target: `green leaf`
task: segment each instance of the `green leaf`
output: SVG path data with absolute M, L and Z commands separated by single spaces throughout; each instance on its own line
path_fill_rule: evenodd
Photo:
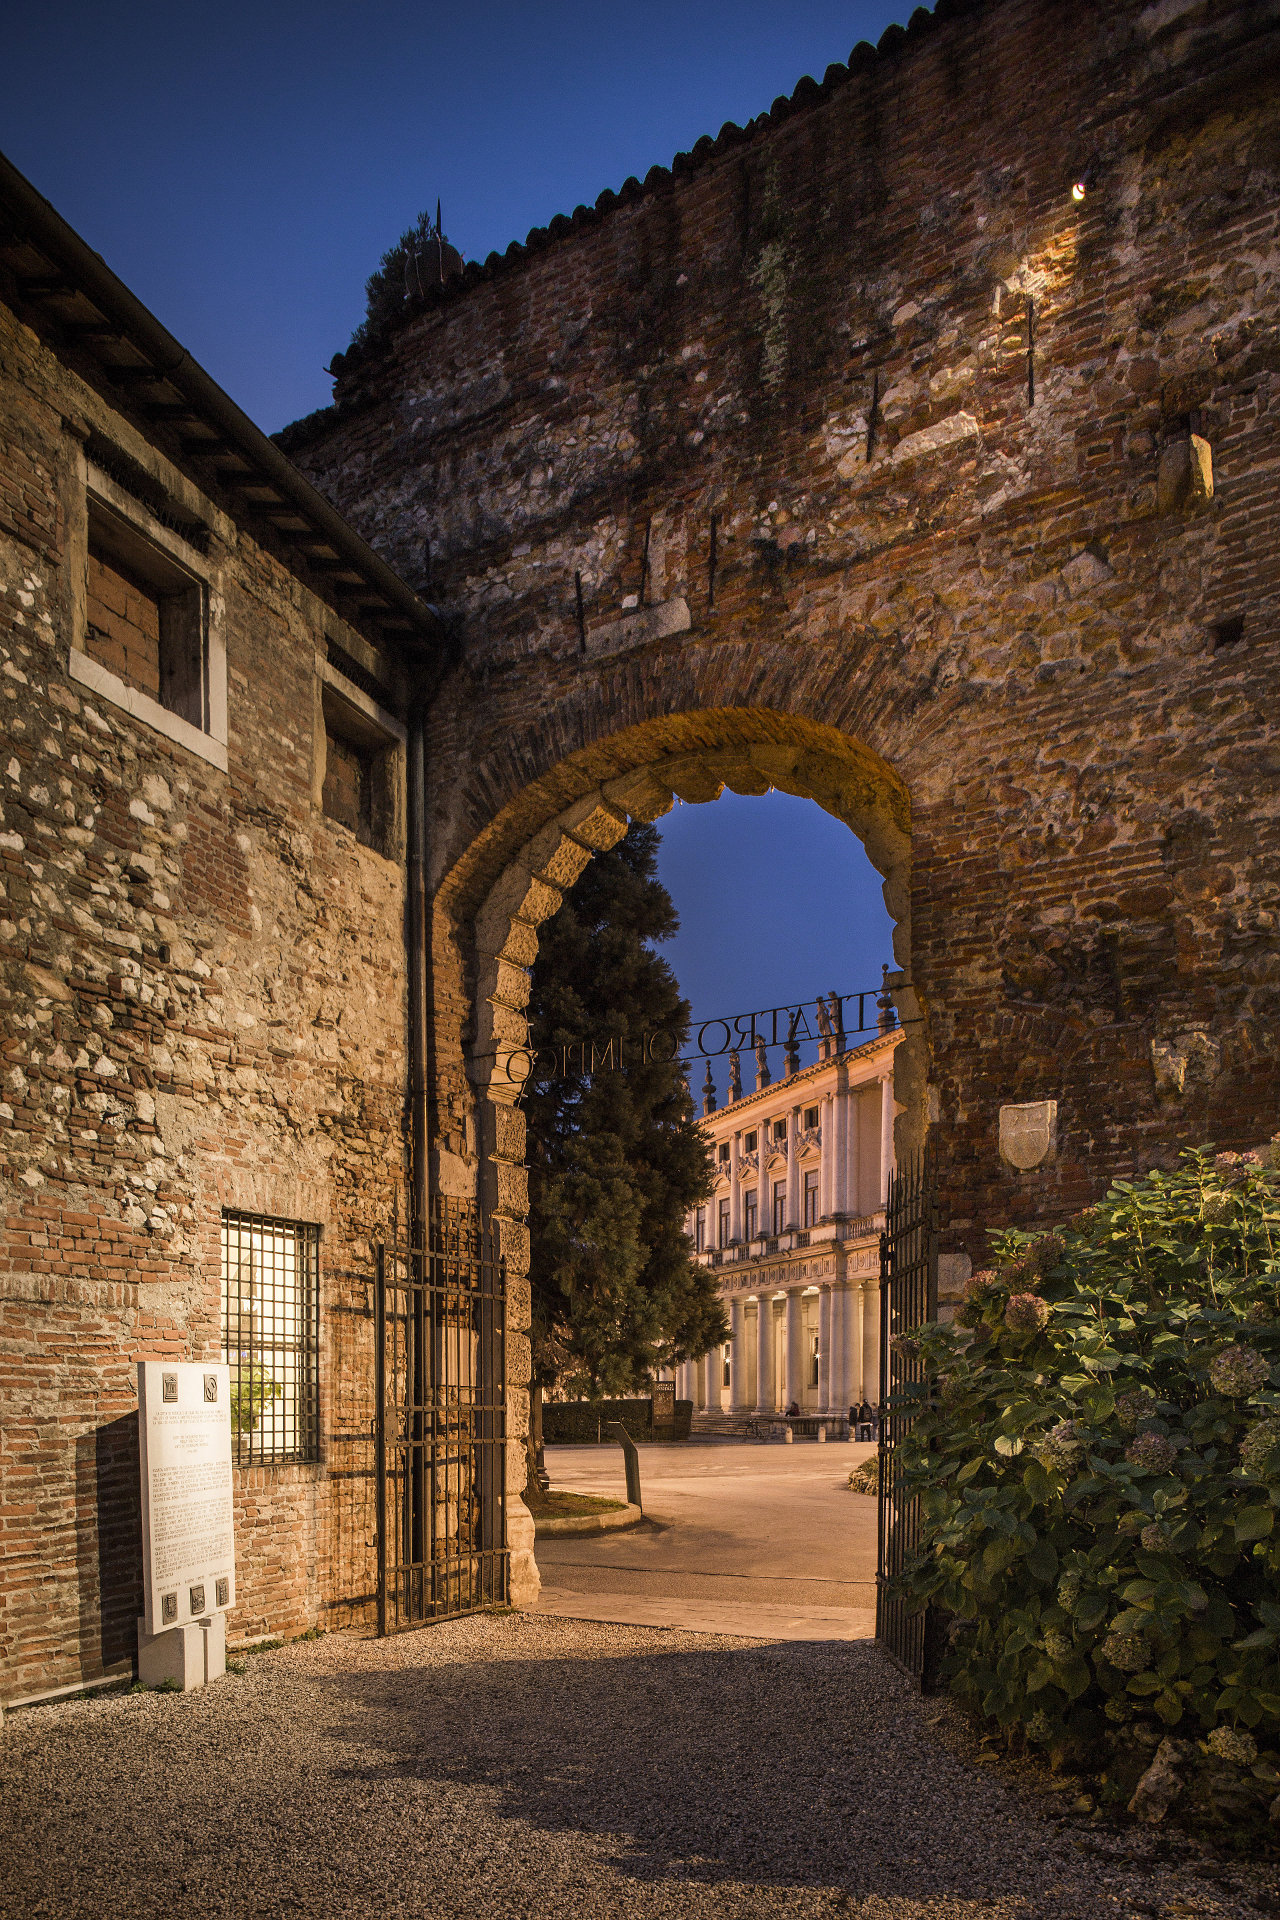
M 1237 1542 L 1245 1544 L 1265 1538 L 1273 1531 L 1275 1512 L 1270 1506 L 1254 1505 L 1243 1509 L 1236 1514 L 1234 1531 Z
M 1034 1578 L 1046 1584 L 1054 1580 L 1058 1574 L 1059 1564 L 1058 1556 L 1050 1541 L 1041 1536 L 1027 1555 L 1028 1570 Z

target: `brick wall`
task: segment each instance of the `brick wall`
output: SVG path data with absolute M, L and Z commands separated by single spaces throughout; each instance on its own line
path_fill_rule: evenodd
M 160 699 L 160 608 L 157 600 L 140 581 L 129 577 L 119 563 L 111 563 L 91 550 L 88 557 L 86 600 L 86 651 L 126 682 L 156 699 Z
M 108 432 L 102 405 L 0 306 L 0 1289 L 0 1702 L 110 1671 L 133 1658 L 141 1587 L 135 1369 L 139 1357 L 214 1358 L 219 1354 L 220 1217 L 223 1207 L 321 1224 L 321 1460 L 236 1472 L 238 1610 L 228 1623 L 233 1638 L 367 1617 L 372 1584 L 371 1336 L 364 1282 L 368 1233 L 386 1220 L 401 1179 L 404 1063 L 403 872 L 323 813 L 316 786 L 317 652 L 335 631 L 349 650 L 370 652 L 241 529 L 226 543 L 229 769 L 226 775 L 75 681 L 67 671 L 77 590 L 64 531 L 74 520 L 75 422 L 88 413 Z
M 772 785 L 815 798 L 861 833 L 881 870 L 922 1024 L 899 1052 L 900 1146 L 937 1120 L 952 1249 L 982 1256 L 987 1225 L 1058 1217 L 1186 1142 L 1251 1143 L 1280 1127 L 1280 755 L 1273 700 L 1280 632 L 1280 506 L 1274 448 L 1280 409 L 1280 47 L 1269 7 L 947 0 L 743 129 L 732 128 L 479 265 L 339 366 L 334 406 L 284 436 L 293 457 L 413 582 L 429 541 L 435 591 L 460 621 L 464 658 L 432 714 L 434 941 L 441 1115 L 485 1085 L 486 981 L 524 964 L 561 884 L 548 862 L 581 851 L 574 807 L 646 812 Z M 1001 1104 L 1056 1100 L 1057 1153 L 1030 1173 L 1003 1164 L 997 1145 Z M 518 1120 L 496 1177 L 518 1211 Z M 1212 450 L 1214 497 L 1195 487 L 1193 433 Z M 511 899 L 506 947 L 486 902 Z

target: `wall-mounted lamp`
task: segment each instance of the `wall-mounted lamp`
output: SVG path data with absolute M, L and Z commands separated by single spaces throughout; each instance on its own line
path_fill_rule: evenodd
M 1072 185 L 1071 194 L 1073 201 L 1078 204 L 1084 201 L 1087 195 L 1097 185 L 1098 169 L 1096 160 L 1090 160 L 1088 164 L 1077 174 Z

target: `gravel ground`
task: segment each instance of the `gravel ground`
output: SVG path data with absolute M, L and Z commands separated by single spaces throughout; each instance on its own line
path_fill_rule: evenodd
M 115 1695 L 14 1714 L 0 1736 L 0 1914 L 19 1916 L 235 1917 L 304 1916 L 652 1920 L 668 1916 L 856 1916 L 858 1920 L 1111 1920 L 1111 1916 L 1249 1916 L 1280 1913 L 1272 1871 L 1221 1865 L 1145 1835 L 1117 1835 L 1062 1818 L 1059 1803 L 969 1762 L 933 1702 L 920 1703 L 870 1642 L 774 1645 L 688 1633 L 514 1615 L 459 1620 L 383 1643 L 344 1635 L 252 1656 L 246 1674 L 190 1696 Z

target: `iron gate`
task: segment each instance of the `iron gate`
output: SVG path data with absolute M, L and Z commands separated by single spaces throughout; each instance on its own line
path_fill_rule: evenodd
M 917 1357 L 902 1352 L 897 1337 L 937 1316 L 937 1213 L 933 1154 L 928 1148 L 890 1175 L 881 1245 L 881 1304 L 878 1552 L 876 1637 L 895 1661 L 920 1682 L 925 1670 L 926 1614 L 911 1610 L 890 1585 L 911 1559 L 919 1542 L 919 1501 L 903 1487 L 899 1445 L 913 1419 L 899 1398 L 907 1386 L 924 1378 Z
M 508 1565 L 504 1500 L 506 1435 L 504 1341 L 505 1271 L 487 1222 L 473 1205 L 439 1199 L 432 1201 L 426 1244 L 379 1243 L 375 1250 L 374 1318 L 377 1617 L 379 1634 L 387 1634 L 508 1600 Z

